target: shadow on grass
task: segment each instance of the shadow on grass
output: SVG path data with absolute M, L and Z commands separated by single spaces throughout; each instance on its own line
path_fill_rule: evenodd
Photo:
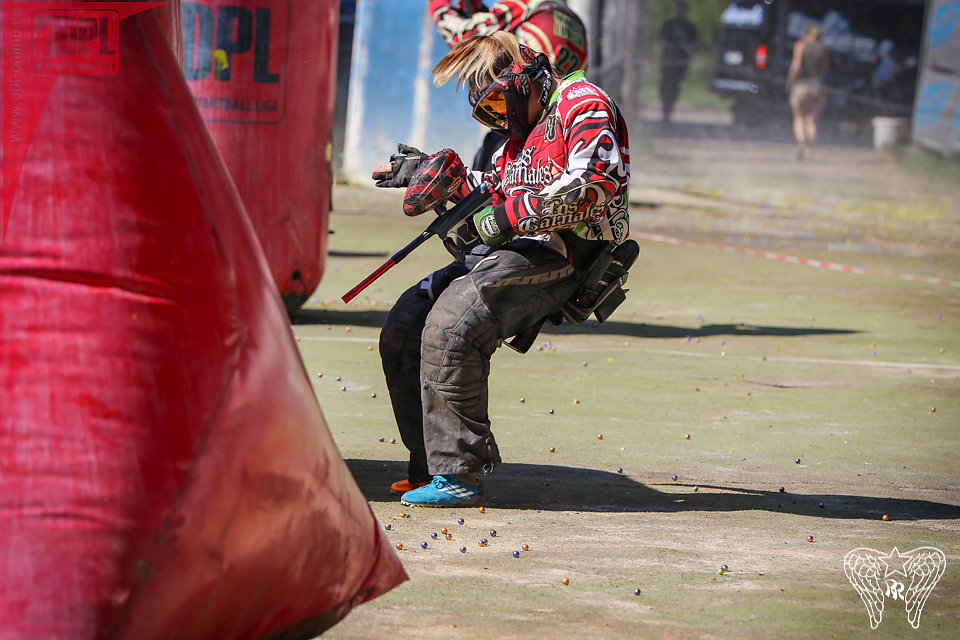
M 368 257 L 387 257 L 389 254 L 385 251 L 380 250 L 374 251 L 359 251 L 337 250 L 328 250 L 328 256 L 337 258 Z
M 836 494 L 814 494 L 780 493 L 778 486 L 766 491 L 731 486 L 696 485 L 667 480 L 662 484 L 646 485 L 618 473 L 571 467 L 519 463 L 504 465 L 484 480 L 487 506 L 498 508 L 524 510 L 626 512 L 739 511 L 761 510 L 827 518 L 878 520 L 886 513 L 890 520 L 960 519 L 960 507 L 931 501 Z M 406 476 L 406 462 L 350 459 L 346 463 L 365 496 L 371 501 L 396 500 L 388 491 L 389 483 Z M 656 487 L 670 487 L 665 492 Z
M 585 334 L 620 335 L 642 338 L 672 338 L 722 336 L 793 336 L 816 335 L 847 334 L 860 333 L 856 330 L 844 329 L 777 326 L 761 326 L 742 324 L 717 324 L 703 325 L 697 328 L 691 328 L 662 325 L 608 321 L 601 324 L 586 323 L 578 325 L 566 324 L 558 326 L 552 325 L 543 327 L 542 334 L 559 335 Z
M 581 335 L 585 334 L 620 335 L 638 338 L 672 338 L 722 336 L 789 336 L 851 334 L 860 332 L 850 329 L 772 326 L 761 326 L 742 324 L 713 324 L 692 328 L 642 323 L 608 321 L 601 324 L 584 323 L 580 325 L 566 324 L 557 326 L 548 324 L 543 327 L 540 335 Z M 346 325 L 370 327 L 382 327 L 388 311 L 379 309 L 350 310 L 324 309 L 301 309 L 292 315 L 291 322 L 295 325 Z
M 382 327 L 387 314 L 387 310 L 377 310 L 371 309 L 359 310 L 301 309 L 291 316 L 291 325 L 345 325 L 371 327 Z

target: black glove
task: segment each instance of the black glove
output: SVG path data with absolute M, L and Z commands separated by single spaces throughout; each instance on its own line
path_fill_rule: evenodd
M 390 156 L 390 162 L 379 166 L 373 170 L 372 177 L 376 182 L 376 187 L 406 187 L 417 170 L 419 166 L 428 156 L 415 148 L 398 142 L 398 153 Z

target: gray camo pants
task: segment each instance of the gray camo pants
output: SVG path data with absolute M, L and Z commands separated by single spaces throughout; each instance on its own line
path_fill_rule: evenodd
M 385 376 L 401 437 L 410 454 L 408 476 L 411 481 L 427 480 L 430 475 L 449 475 L 491 470 L 502 461 L 490 427 L 487 385 L 491 357 L 500 343 L 561 308 L 579 286 L 574 269 L 564 257 L 534 241 L 521 238 L 483 256 L 469 256 L 466 264 L 454 263 L 434 273 L 404 293 L 387 316 L 380 338 L 380 350 Z

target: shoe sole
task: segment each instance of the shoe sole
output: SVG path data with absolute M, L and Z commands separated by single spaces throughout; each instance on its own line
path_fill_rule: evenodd
M 483 495 L 479 495 L 451 504 L 421 503 L 414 503 L 402 500 L 401 499 L 401 504 L 405 506 L 416 507 L 449 508 L 479 506 L 483 504 Z
M 392 488 L 390 489 L 390 493 L 396 496 L 401 496 L 405 494 L 407 492 L 411 490 L 425 486 L 430 483 L 424 483 L 426 484 L 422 485 L 405 490 L 396 490 Z

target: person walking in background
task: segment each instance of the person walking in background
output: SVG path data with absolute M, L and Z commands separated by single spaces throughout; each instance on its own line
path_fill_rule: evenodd
M 537 52 L 546 54 L 551 64 L 561 77 L 579 70 L 586 71 L 588 60 L 586 29 L 581 19 L 564 2 L 555 0 L 501 0 L 488 8 L 482 0 L 462 0 L 455 2 L 448 0 L 428 0 L 430 14 L 440 34 L 451 48 L 463 40 L 476 35 L 488 35 L 500 30 L 512 33 L 521 45 Z M 487 170 L 493 154 L 504 142 L 504 138 L 494 132 L 488 132 L 472 164 L 474 170 Z
M 786 83 L 793 116 L 793 128 L 798 147 L 797 155 L 798 161 L 810 157 L 817 138 L 818 120 L 825 102 L 826 94 L 825 79 L 829 69 L 830 58 L 828 49 L 820 42 L 820 28 L 816 25 L 811 25 L 806 30 L 804 36 L 794 44 L 792 60 Z
M 661 46 L 660 79 L 659 90 L 661 99 L 663 123 L 669 123 L 684 80 L 687 74 L 692 53 L 699 44 L 699 35 L 695 27 L 687 18 L 688 4 L 679 0 L 676 4 L 676 16 L 664 23 L 659 33 L 659 41 Z

